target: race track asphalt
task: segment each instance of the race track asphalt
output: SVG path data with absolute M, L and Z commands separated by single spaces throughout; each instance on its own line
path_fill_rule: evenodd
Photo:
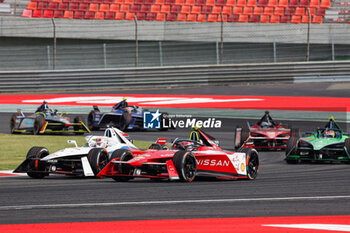
M 107 221 L 158 219 L 176 219 L 234 217 L 335 215 L 350 215 L 350 164 L 330 163 L 324 164 L 306 163 L 291 165 L 284 163 L 284 152 L 259 152 L 261 166 L 258 178 L 253 181 L 244 180 L 234 181 L 199 180 L 189 183 L 162 181 L 151 181 L 147 179 L 137 179 L 124 183 L 118 183 L 111 179 L 81 178 L 55 175 L 39 180 L 26 177 L 14 177 L 0 178 L 0 224 Z M 242 125 L 246 120 L 228 119 L 222 119 L 224 128 L 207 131 L 219 140 L 224 149 L 232 149 L 233 131 L 236 125 Z M 129 132 L 134 139 L 153 141 L 159 136 L 180 137 L 188 137 L 189 131 L 179 129 L 166 132 Z M 305 131 L 310 131 L 324 124 L 319 122 L 301 121 L 283 122 Z M 0 133 L 9 133 L 8 124 L 11 113 L 0 113 Z M 336 91 L 334 95 L 327 92 L 329 96 L 349 96 L 349 92 Z M 305 85 L 297 89 L 294 85 L 296 96 L 303 92 Z M 222 94 L 228 87 L 214 89 Z M 256 94 L 265 94 L 258 91 L 259 86 L 255 86 Z M 247 86 L 246 92 L 251 91 L 252 86 Z M 319 96 L 319 92 L 315 91 L 314 96 Z

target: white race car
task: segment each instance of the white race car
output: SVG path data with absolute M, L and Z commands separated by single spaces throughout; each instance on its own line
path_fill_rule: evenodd
M 26 173 L 33 178 L 42 178 L 49 175 L 51 173 L 74 175 L 95 176 L 108 163 L 114 151 L 118 149 L 131 149 L 136 147 L 129 138 L 129 135 L 116 128 L 107 128 L 105 131 L 104 136 L 92 136 L 92 135 L 85 137 L 87 142 L 84 146 L 78 147 L 75 140 L 68 140 L 68 143 L 75 144 L 75 147 L 71 147 L 60 150 L 51 154 L 49 152 L 45 147 L 32 147 L 28 152 L 26 158 L 14 171 L 14 173 Z

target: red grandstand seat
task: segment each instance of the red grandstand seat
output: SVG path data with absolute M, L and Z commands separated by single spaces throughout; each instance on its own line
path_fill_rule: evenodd
M 237 0 L 236 2 L 236 6 L 238 6 L 242 7 L 246 6 L 246 0 Z
M 270 21 L 270 23 L 280 23 L 280 16 L 278 15 L 272 15 Z
M 191 6 L 184 5 L 183 7 L 182 5 L 181 12 L 181 13 L 185 14 L 189 14 L 191 11 Z
M 79 11 L 88 11 L 89 7 L 90 6 L 86 3 L 80 3 L 79 6 Z
M 114 0 L 104 0 L 104 3 L 111 4 L 115 3 L 114 2 Z
M 140 11 L 140 12 L 144 13 L 148 13 L 152 10 L 151 9 L 150 5 L 142 5 Z
M 210 14 L 209 13 L 207 22 L 217 22 L 218 18 L 218 14 Z
M 58 8 L 58 4 L 53 2 L 49 2 L 48 7 L 47 9 L 52 10 L 57 10 Z
M 144 0 L 135 0 L 134 3 L 135 4 L 140 5 L 144 4 Z
M 274 13 L 276 15 L 280 16 L 284 15 L 284 8 L 280 7 L 276 7 Z
M 248 8 L 249 7 L 253 7 L 257 6 L 257 0 L 248 0 L 247 3 Z
M 198 22 L 206 22 L 206 14 L 198 14 L 197 19 Z
M 21 16 L 24 17 L 30 17 L 28 18 L 32 17 L 32 15 L 33 11 L 28 9 L 24 9 Z
M 124 1 L 122 0 L 115 0 L 114 3 L 119 5 L 123 5 L 124 3 Z
M 116 12 L 115 19 L 116 20 L 124 20 L 124 12 Z
M 119 5 L 117 4 L 111 4 L 110 7 L 110 11 L 113 12 L 119 12 Z
M 245 23 L 249 22 L 248 21 L 248 15 L 242 15 L 244 14 L 240 15 L 239 16 L 238 22 Z
M 316 15 L 316 9 L 314 8 L 309 8 L 311 16 L 312 15 Z M 307 10 L 306 13 L 307 14 L 308 14 Z
M 145 4 L 151 5 L 155 3 L 153 2 L 156 0 L 145 0 Z
M 251 15 L 249 18 L 249 22 L 251 23 L 255 23 L 259 22 L 259 16 L 255 15 Z
M 54 14 L 53 17 L 56 18 L 63 18 L 64 17 L 64 13 L 63 10 L 56 10 L 55 12 L 54 10 Z
M 200 14 L 201 10 L 201 6 L 193 6 L 191 12 L 193 14 Z
M 70 3 L 69 4 L 69 10 L 74 11 L 78 10 L 78 3 L 72 2 Z
M 175 4 L 175 0 L 165 0 L 165 3 L 163 4 L 171 5 Z
M 285 11 L 285 15 L 289 16 L 294 15 L 295 11 L 295 8 L 286 8 Z
M 157 13 L 156 20 L 159 21 L 165 21 L 165 15 L 167 14 L 163 13 Z
M 226 0 L 216 0 L 216 5 L 219 6 L 225 6 L 226 4 Z
M 312 20 L 312 23 L 316 23 L 321 24 L 323 20 L 323 17 L 321 16 L 314 16 Z
M 253 13 L 255 15 L 261 15 L 263 12 L 263 7 L 255 7 Z
M 224 22 L 227 22 L 228 18 L 227 20 L 228 16 L 229 15 L 224 14 L 221 16 L 222 15 L 218 15 L 217 20 L 217 22 L 222 22 L 222 18 Z
M 127 12 L 125 15 L 125 20 L 135 20 L 135 13 Z
M 206 0 L 206 5 L 209 6 L 213 6 L 211 7 L 215 6 L 215 0 Z
M 166 20 L 169 21 L 176 21 L 177 19 L 177 14 L 175 13 L 171 13 L 167 14 Z
M 161 7 L 161 11 L 159 12 L 164 13 L 168 13 L 166 14 L 170 13 L 170 5 L 162 5 Z
M 42 16 L 42 10 L 34 10 L 32 16 L 32 17 L 36 17 L 41 18 Z
M 175 3 L 175 5 L 177 5 L 181 6 L 185 4 L 185 1 L 183 0 L 176 0 Z
M 290 23 L 290 16 L 286 15 L 282 16 L 281 17 L 280 23 Z
M 227 14 L 228 15 L 233 13 L 232 8 L 231 6 L 224 6 L 222 9 L 222 13 L 225 14 Z
M 109 4 L 100 4 L 99 11 L 108 12 L 109 10 Z
M 310 3 L 310 8 L 318 8 L 320 4 L 320 1 L 318 0 L 311 0 Z
M 155 13 L 147 13 L 146 16 L 146 20 L 155 21 L 157 16 L 157 14 Z
M 222 8 L 221 6 L 213 6 L 212 10 L 212 14 L 221 14 Z
M 299 7 L 308 8 L 309 6 L 309 0 L 300 0 Z
M 305 8 L 299 7 L 297 7 L 295 11 L 294 15 L 301 16 L 303 16 L 305 13 Z
M 48 9 L 44 10 L 43 18 L 52 18 L 53 16 L 53 10 L 46 10 Z
M 93 0 L 83 0 L 84 3 L 93 3 L 95 1 Z M 66 0 L 62 0 L 64 1 Z
M 244 15 L 251 15 L 253 12 L 253 7 L 244 7 L 243 12 Z
M 105 18 L 103 19 L 108 20 L 114 20 L 115 18 L 115 12 L 112 12 L 110 11 L 105 13 Z
M 233 15 L 229 15 L 228 18 L 228 22 L 238 22 L 239 18 L 239 15 L 231 14 Z
M 85 14 L 84 18 L 87 19 L 95 19 L 95 12 L 91 11 L 87 11 Z
M 98 11 L 98 4 L 93 3 L 89 5 L 89 11 L 94 11 L 94 12 Z
M 227 6 L 235 6 L 236 4 L 236 0 L 227 0 L 226 5 Z M 237 18 L 237 20 L 238 20 L 238 19 Z
M 120 5 L 120 10 L 118 11 L 123 12 L 129 12 L 129 9 L 130 5 Z
M 154 13 L 159 13 L 160 11 L 160 5 L 152 5 L 151 8 L 151 12 Z
M 280 7 L 287 8 L 289 4 L 288 1 L 289 0 L 279 0 L 278 6 Z
M 46 2 L 38 2 L 37 10 L 38 9 L 47 9 L 48 7 L 48 3 Z
M 58 3 L 62 3 L 62 0 L 52 0 L 52 2 Z
M 260 23 L 269 23 L 270 21 L 270 16 L 268 15 L 261 15 L 260 18 Z
M 274 14 L 274 8 L 272 7 L 265 7 L 264 10 L 264 14 L 266 15 L 270 15 L 270 16 Z
M 278 0 L 269 0 L 268 2 L 268 6 L 271 7 L 276 7 L 278 3 Z
M 300 0 L 289 0 L 289 8 L 294 8 L 298 7 L 299 1 Z
M 177 21 L 186 21 L 186 17 L 187 15 L 182 13 L 178 13 L 180 14 L 177 14 Z
M 297 24 L 301 23 L 301 16 L 293 15 L 291 19 L 291 23 Z
M 185 0 L 185 5 L 193 6 L 195 4 L 195 0 Z
M 104 0 L 94 0 L 94 4 L 95 3 L 101 4 L 104 3 Z
M 73 2 L 80 3 L 84 2 L 82 1 L 84 0 L 73 0 Z
M 83 19 L 84 17 L 84 12 L 80 11 L 75 11 L 74 14 L 73 18 L 76 19 Z
M 316 15 L 319 16 L 325 16 L 325 9 L 319 8 L 318 10 L 317 8 Z
M 137 20 L 146 20 L 146 14 L 142 12 L 137 12 L 136 15 Z
M 203 6 L 202 9 L 201 13 L 204 14 L 210 14 L 212 11 L 212 7 L 210 6 Z
M 96 19 L 100 20 L 104 20 L 104 18 L 105 12 L 99 11 L 100 12 L 96 12 Z
M 200 6 L 204 6 L 205 4 L 205 0 L 196 0 L 195 3 L 195 5 Z M 197 18 L 197 20 L 198 20 L 198 19 Z
M 25 9 L 32 10 L 36 10 L 37 8 L 37 2 L 33 2 L 29 1 L 27 5 L 27 8 Z
M 126 5 L 130 5 L 134 4 L 133 0 L 124 0 L 124 4 Z
M 236 13 L 237 15 L 242 14 L 242 7 L 239 7 L 237 6 L 233 8 L 233 12 L 234 16 Z
M 321 0 L 320 8 L 330 8 L 331 4 L 330 0 Z
M 268 2 L 268 0 L 259 0 L 257 5 L 260 6 L 265 6 L 263 7 L 267 6 Z
M 140 11 L 140 5 L 131 5 L 129 12 L 131 12 L 135 13 Z
M 309 21 L 309 16 L 307 15 L 303 15 L 301 21 L 301 23 L 308 23 Z M 312 17 L 311 20 L 310 22 L 312 22 Z
M 160 6 L 164 5 L 164 0 L 155 0 L 155 3 L 153 4 L 160 5 L 162 5 Z
M 180 13 L 181 11 L 181 6 L 177 5 L 172 5 L 171 7 L 171 11 L 169 12 L 174 13 Z
M 188 14 L 187 19 L 187 21 L 192 21 L 192 22 L 196 21 L 197 15 L 198 14 Z
M 68 11 L 64 11 L 64 18 L 69 19 L 73 19 L 73 11 L 67 10 Z
M 61 3 L 60 3 L 58 7 L 58 10 L 68 10 L 68 3 L 63 3 L 65 2 Z

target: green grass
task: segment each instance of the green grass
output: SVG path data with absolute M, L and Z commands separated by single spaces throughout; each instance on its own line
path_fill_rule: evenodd
M 0 134 L 0 142 L 1 147 L 0 152 L 0 170 L 10 170 L 14 169 L 24 160 L 29 149 L 34 146 L 39 146 L 46 147 L 49 151 L 51 153 L 67 147 L 73 147 L 73 144 L 68 144 L 66 140 L 76 140 L 78 145 L 81 146 L 85 144 L 85 139 L 81 136 L 56 136 L 40 135 L 36 136 L 32 135 L 20 135 L 4 134 Z M 134 144 L 139 148 L 143 149 L 148 148 L 151 143 L 143 141 L 134 141 Z

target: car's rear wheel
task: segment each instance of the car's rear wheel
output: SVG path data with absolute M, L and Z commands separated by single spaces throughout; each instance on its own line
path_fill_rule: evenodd
M 121 129 L 119 130 L 126 131 L 131 121 L 131 116 L 129 112 L 125 111 L 123 111 L 120 121 L 119 127 Z
M 44 125 L 45 124 L 45 120 L 44 116 L 40 115 L 36 116 L 36 117 L 34 121 L 34 125 L 33 132 L 34 135 L 38 135 L 40 132 L 40 131 Z
M 32 178 L 42 178 L 49 175 L 49 174 L 44 172 L 45 170 L 45 162 L 40 161 L 39 159 L 40 159 L 48 155 L 49 155 L 49 151 L 44 147 L 32 147 L 28 152 L 26 158 L 30 160 L 28 163 L 28 169 L 32 171 L 33 172 L 27 172 L 27 175 Z
M 286 162 L 289 164 L 296 164 L 300 161 L 297 159 L 291 159 L 287 156 L 291 155 L 295 155 L 297 152 L 297 146 L 299 139 L 299 137 L 293 137 L 291 136 L 287 142 L 286 149 Z
M 124 149 L 118 149 L 111 154 L 110 160 L 115 159 L 116 159 L 119 161 L 127 161 L 133 158 L 131 151 Z M 130 175 L 132 174 L 133 169 L 128 166 L 129 165 L 121 164 L 116 164 L 114 168 L 116 170 L 121 174 Z M 116 181 L 121 182 L 125 182 L 131 180 L 129 179 L 133 179 L 133 177 L 125 176 L 113 176 L 115 177 L 111 177 Z
M 258 153 L 255 149 L 249 148 L 243 148 L 239 151 L 246 154 L 247 162 L 246 166 L 247 172 L 247 176 L 249 180 L 254 180 L 258 176 L 260 165 Z
M 74 130 L 75 131 L 83 130 L 83 125 L 82 127 L 81 123 L 83 123 L 82 117 L 80 116 L 76 116 L 74 119 L 74 123 L 79 123 L 81 124 L 79 125 L 75 125 L 73 126 Z M 76 136 L 77 135 L 81 135 L 85 133 L 83 132 L 75 132 Z
M 17 114 L 13 114 L 11 117 L 10 122 L 10 130 L 13 135 L 15 132 L 15 128 L 16 124 Z
M 195 156 L 189 151 L 177 151 L 174 155 L 172 160 L 175 166 L 175 168 L 178 174 L 181 181 L 188 182 L 192 182 L 194 179 L 196 175 L 197 169 L 197 164 Z
M 99 130 L 99 127 L 96 127 L 94 126 L 95 116 L 96 118 L 95 114 L 96 116 L 95 110 L 94 112 L 93 110 L 89 112 L 87 119 L 88 128 L 91 130 Z
M 90 150 L 87 157 L 93 172 L 96 175 L 107 165 L 109 161 L 109 157 L 108 152 L 101 148 L 94 148 Z

